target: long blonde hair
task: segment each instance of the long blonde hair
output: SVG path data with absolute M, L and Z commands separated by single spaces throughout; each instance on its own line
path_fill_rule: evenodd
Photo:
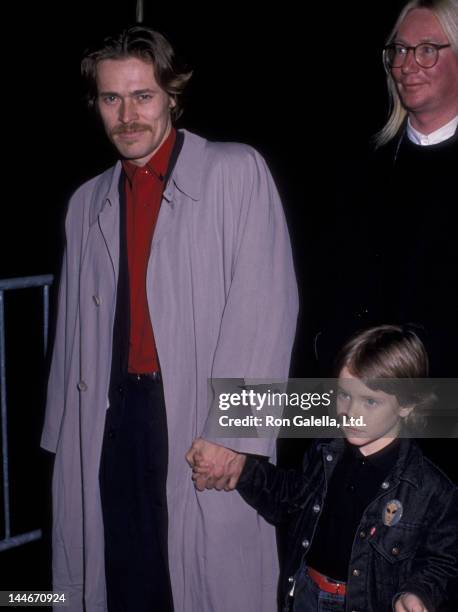
M 395 38 L 400 25 L 410 11 L 414 9 L 423 8 L 431 11 L 438 20 L 442 27 L 451 45 L 453 51 L 458 57 L 458 0 L 412 0 L 405 5 L 400 14 L 390 34 L 387 39 L 386 44 L 390 44 Z M 375 148 L 377 148 L 387 143 L 395 137 L 405 119 L 407 112 L 402 103 L 390 70 L 385 66 L 389 99 L 389 105 L 390 113 L 387 121 L 385 125 L 374 137 Z

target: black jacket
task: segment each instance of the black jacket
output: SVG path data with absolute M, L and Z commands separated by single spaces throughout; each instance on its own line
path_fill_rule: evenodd
M 420 597 L 430 612 L 438 610 L 445 601 L 448 580 L 458 574 L 458 490 L 445 475 L 425 457 L 414 442 L 403 438 L 400 446 L 399 457 L 392 472 L 382 484 L 380 492 L 365 510 L 355 535 L 348 572 L 346 606 L 348 612 L 383 612 L 391 610 L 393 598 L 400 592 L 411 592 Z M 284 565 L 281 569 L 280 599 L 285 602 L 287 593 L 291 589 L 294 575 L 307 556 L 326 497 L 327 486 L 333 471 L 343 452 L 344 440 L 318 440 L 304 458 L 302 471 L 281 469 L 261 459 L 249 456 L 237 487 L 242 497 L 268 521 L 277 525 L 285 522 L 289 524 L 287 547 Z M 381 519 L 386 503 L 394 499 L 399 500 L 404 508 L 402 518 L 395 526 L 387 527 Z
M 355 168 L 346 168 L 348 177 L 339 181 L 338 210 L 330 216 L 327 228 L 326 245 L 333 245 L 332 255 L 317 257 L 316 274 L 320 277 L 316 290 L 316 317 L 312 324 L 317 336 L 314 345 L 324 375 L 328 375 L 335 355 L 348 338 L 361 329 L 380 324 L 413 324 L 425 345 L 429 358 L 429 376 L 438 378 L 458 377 L 456 350 L 458 343 L 458 294 L 455 281 L 458 264 L 458 230 L 454 218 L 457 200 L 458 134 L 436 145 L 424 146 L 411 143 L 402 127 L 397 137 L 379 149 Z M 324 269 L 323 260 L 328 262 Z

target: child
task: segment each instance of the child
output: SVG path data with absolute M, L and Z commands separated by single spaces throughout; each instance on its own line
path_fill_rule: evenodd
M 412 399 L 397 389 L 374 379 L 399 379 L 427 377 L 427 357 L 424 347 L 414 332 L 393 326 L 380 326 L 360 333 L 347 343 L 337 358 L 338 388 L 337 411 L 340 415 L 362 417 L 366 427 L 344 427 L 345 439 L 317 440 L 304 458 L 302 471 L 283 470 L 260 458 L 248 455 L 236 488 L 244 499 L 267 520 L 275 525 L 288 523 L 288 541 L 280 578 L 280 595 L 283 609 L 298 612 L 330 610 L 356 612 L 434 612 L 446 599 L 447 582 L 458 574 L 458 504 L 457 489 L 421 452 L 412 440 L 398 437 L 403 422 L 413 416 L 419 403 L 428 401 L 427 393 L 417 392 Z M 203 465 L 195 467 L 195 472 L 200 473 L 207 468 Z

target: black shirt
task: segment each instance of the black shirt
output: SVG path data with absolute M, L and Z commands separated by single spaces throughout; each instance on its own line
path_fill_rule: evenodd
M 354 537 L 364 511 L 377 494 L 383 481 L 396 463 L 399 450 L 399 439 L 396 439 L 383 449 L 369 456 L 365 457 L 358 448 L 346 442 L 344 454 L 335 469 L 330 480 L 323 508 L 307 559 L 307 565 L 332 578 L 343 582 L 347 581 L 348 568 Z

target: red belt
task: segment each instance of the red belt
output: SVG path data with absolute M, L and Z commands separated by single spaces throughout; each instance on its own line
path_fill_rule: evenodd
M 312 568 L 308 567 L 307 571 L 310 577 L 317 586 L 322 590 L 328 593 L 336 594 L 341 595 L 346 595 L 346 583 L 340 582 L 335 582 L 330 580 L 324 575 L 320 573 Z

